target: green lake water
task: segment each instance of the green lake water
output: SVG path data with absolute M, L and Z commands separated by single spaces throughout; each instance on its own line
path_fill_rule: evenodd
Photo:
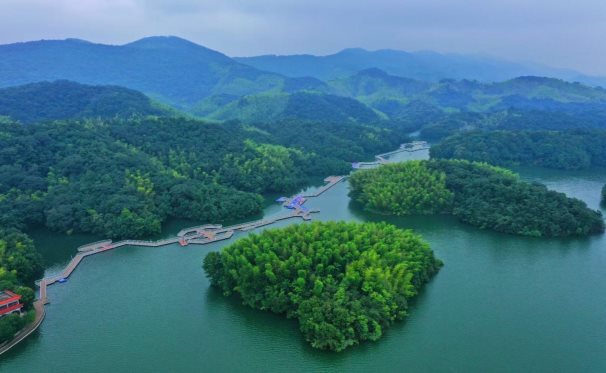
M 253 371 L 326 372 L 606 372 L 606 236 L 561 240 L 526 238 L 488 232 L 464 225 L 449 217 L 423 217 L 389 218 L 366 213 L 350 202 L 345 181 L 318 198 L 309 200 L 307 207 L 322 209 L 314 218 L 325 220 L 387 221 L 422 234 L 445 265 L 414 302 L 407 320 L 396 324 L 377 342 L 366 343 L 341 353 L 314 351 L 302 338 L 296 322 L 283 317 L 246 308 L 233 298 L 226 298 L 210 287 L 201 269 L 201 261 L 207 252 L 217 250 L 232 241 L 203 246 L 148 248 L 123 248 L 87 258 L 66 283 L 49 286 L 47 317 L 38 331 L 0 359 L 0 372 L 137 372 L 144 371 L 249 372 Z M 599 208 L 599 190 L 606 181 L 606 171 L 563 172 L 531 169 L 519 169 L 524 179 L 542 181 L 551 188 L 586 201 L 591 208 Z M 33 234 L 47 261 L 49 273 L 59 270 L 81 244 L 96 239 L 89 236 L 60 236 L 41 231 Z M 266 208 L 265 215 L 280 213 L 280 206 L 273 205 Z M 399 158 L 424 158 L 428 152 L 417 152 Z M 175 231 L 187 222 L 176 222 L 166 230 Z M 271 227 L 294 223 L 288 221 Z

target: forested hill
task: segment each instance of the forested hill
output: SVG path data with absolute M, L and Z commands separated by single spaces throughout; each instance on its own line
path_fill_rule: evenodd
M 169 217 L 186 218 L 209 222 L 220 222 L 252 216 L 260 211 L 262 205 L 259 193 L 294 191 L 308 182 L 309 178 L 345 173 L 351 169 L 350 162 L 370 158 L 375 154 L 395 148 L 406 139 L 402 135 L 384 129 L 351 123 L 291 122 L 264 123 L 254 127 L 235 122 L 209 123 L 182 118 L 137 116 L 133 118 L 105 120 L 94 119 L 48 122 L 26 125 L 0 119 L 0 226 L 24 229 L 42 225 L 61 232 L 79 231 L 96 233 L 107 237 L 142 237 L 160 232 L 160 224 Z
M 252 234 L 217 252 L 211 252 L 204 258 L 203 267 L 212 284 L 226 295 L 237 294 L 245 305 L 298 319 L 301 331 L 313 348 L 340 351 L 364 341 L 377 341 L 394 321 L 403 319 L 407 314 L 410 302 L 438 270 L 442 264 L 433 254 L 427 243 L 411 231 L 405 231 L 384 223 L 314 222 L 310 224 L 294 224 L 282 229 L 266 229 L 260 235 Z
M 480 228 L 515 234 L 540 237 L 557 237 L 578 236 L 601 233 L 605 230 L 604 221 L 600 212 L 589 209 L 583 201 L 568 197 L 564 194 L 548 190 L 543 184 L 522 182 L 513 172 L 483 163 L 474 163 L 462 160 L 432 160 L 428 161 L 414 161 L 384 165 L 375 169 L 362 170 L 353 174 L 350 179 L 351 196 L 367 208 L 394 215 L 450 213 L 462 221 Z
M 308 121 L 322 121 L 345 122 L 370 123 L 380 121 L 382 116 L 369 107 L 358 101 L 351 98 L 327 94 L 311 92 L 299 92 L 291 94 L 266 94 L 247 96 L 233 101 L 206 115 L 208 118 L 223 120 L 236 119 L 251 123 L 292 119 Z M 203 107 L 193 113 L 203 113 Z
M 423 102 L 445 111 L 478 112 L 491 112 L 511 109 L 568 112 L 575 113 L 600 110 L 606 113 L 606 90 L 552 78 L 525 76 L 499 82 L 486 83 L 469 80 L 443 80 L 435 83 L 391 75 L 379 69 L 367 69 L 346 78 L 330 81 L 329 84 L 336 94 L 355 98 L 393 117 L 397 117 L 398 112 L 405 112 L 411 102 Z
M 294 117 L 305 120 L 327 119 L 332 120 L 376 121 L 380 119 L 392 121 L 408 122 L 412 125 L 430 127 L 435 125 L 447 130 L 460 127 L 475 128 L 491 128 L 516 126 L 520 129 L 606 128 L 606 90 L 555 79 L 529 76 L 496 83 L 484 83 L 466 80 L 445 80 L 434 83 L 394 76 L 377 69 L 367 69 L 347 78 L 327 82 L 330 93 L 308 90 L 291 93 L 266 93 L 241 97 L 231 95 L 214 95 L 202 101 L 191 110 L 195 114 L 215 119 L 238 119 L 246 121 L 263 121 Z
M 310 76 L 325 80 L 344 78 L 365 69 L 376 68 L 383 70 L 393 75 L 429 81 L 438 81 L 442 79 L 469 79 L 487 82 L 503 81 L 520 76 L 529 75 L 549 76 L 572 81 L 579 81 L 589 85 L 600 85 L 606 88 L 606 77 L 591 77 L 578 72 L 541 66 L 521 64 L 495 58 L 470 55 L 444 54 L 432 52 L 411 52 L 383 49 L 385 50 L 370 51 L 358 48 L 351 48 L 326 56 L 302 55 L 287 55 L 283 56 L 269 55 L 250 57 L 234 58 L 238 61 L 263 70 L 276 72 L 290 77 Z
M 0 89 L 0 116 L 6 116 L 24 123 L 32 123 L 45 120 L 74 119 L 90 117 L 108 118 L 117 117 L 127 117 L 135 114 L 144 115 L 168 115 L 170 111 L 153 102 L 146 96 L 138 91 L 116 86 L 90 86 L 68 81 L 34 83 L 15 87 Z
M 464 132 L 445 139 L 430 149 L 432 158 L 462 159 L 486 162 L 493 164 L 509 166 L 514 165 L 531 165 L 550 168 L 570 170 L 586 169 L 592 166 L 606 167 L 606 131 L 567 131 L 563 132 L 547 131 L 495 131 L 491 132 L 479 131 Z
M 298 61 L 312 61 L 309 66 L 301 70 L 309 73 L 289 77 L 282 75 L 274 62 L 256 63 L 267 60 L 284 61 L 280 58 L 240 59 L 248 65 L 218 52 L 177 37 L 149 37 L 124 45 L 103 45 L 75 39 L 42 41 L 0 45 L 0 88 L 44 81 L 69 80 L 84 84 L 121 86 L 137 90 L 153 98 L 182 110 L 192 111 L 202 116 L 227 117 L 226 113 L 240 99 L 247 117 L 263 117 L 265 113 L 259 108 L 251 107 L 245 96 L 256 97 L 252 100 L 271 100 L 270 106 L 275 107 L 290 94 L 309 92 L 344 96 L 361 101 L 390 119 L 399 119 L 404 111 L 419 102 L 447 112 L 458 111 L 486 112 L 516 108 L 526 110 L 543 110 L 577 112 L 597 109 L 604 111 L 606 91 L 590 87 L 604 81 L 578 78 L 575 74 L 561 74 L 554 70 L 504 69 L 508 74 L 490 74 L 495 67 L 489 59 L 449 56 L 426 53 L 411 54 L 397 51 L 370 52 L 359 50 L 349 50 L 323 58 L 305 56 L 285 57 L 285 69 L 298 69 Z M 537 74 L 581 81 L 588 85 L 567 83 L 562 80 L 534 77 L 528 74 Z M 308 119 L 310 115 L 304 115 L 300 119 Z
M 149 37 L 129 44 L 117 46 L 97 44 L 75 39 L 27 42 L 0 46 L 0 87 L 20 85 L 34 82 L 64 79 L 87 84 L 116 85 L 138 90 L 180 108 L 187 108 L 208 96 L 215 94 L 228 94 L 240 96 L 257 93 L 302 87 L 320 87 L 323 83 L 314 79 L 292 80 L 275 73 L 265 72 L 237 62 L 218 52 L 176 37 Z

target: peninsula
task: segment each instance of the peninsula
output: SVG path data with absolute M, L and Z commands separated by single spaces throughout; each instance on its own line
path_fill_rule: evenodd
M 350 179 L 351 196 L 369 210 L 395 215 L 448 213 L 453 215 L 463 222 L 482 228 L 507 233 L 539 237 L 556 237 L 581 236 L 604 232 L 604 222 L 600 212 L 589 209 L 584 202 L 547 189 L 544 185 L 520 181 L 517 175 L 508 170 L 483 163 L 476 163 L 460 160 L 431 160 L 391 164 L 387 164 L 375 169 L 363 170 L 352 175 Z

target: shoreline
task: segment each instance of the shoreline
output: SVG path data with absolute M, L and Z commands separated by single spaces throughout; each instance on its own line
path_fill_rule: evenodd
M 183 229 L 175 236 L 155 241 L 133 240 L 122 240 L 115 243 L 111 240 L 103 240 L 83 245 L 77 248 L 77 253 L 68 263 L 64 269 L 57 274 L 37 280 L 35 284 L 39 287 L 38 296 L 34 303 L 34 308 L 36 312 L 36 317 L 33 323 L 20 330 L 12 340 L 0 347 L 0 356 L 32 334 L 42 323 L 46 314 L 45 307 L 50 301 L 46 294 L 47 287 L 58 282 L 64 282 L 80 264 L 85 257 L 90 256 L 117 248 L 128 246 L 157 247 L 178 243 L 184 246 L 191 244 L 203 245 L 230 239 L 236 231 L 244 232 L 281 221 L 293 218 L 300 218 L 306 221 L 311 220 L 311 214 L 321 212 L 317 210 L 308 210 L 300 207 L 285 215 L 279 215 L 272 218 L 264 218 L 226 227 L 216 224 L 209 224 Z M 347 178 L 347 174 L 339 176 L 329 176 L 325 178 L 325 184 L 313 193 L 301 194 L 305 198 L 316 198 Z M 412 152 L 426 150 L 430 146 L 414 146 L 410 148 L 405 148 L 403 143 L 398 149 L 374 157 L 381 162 L 360 162 L 376 166 L 390 161 L 383 157 L 402 152 Z M 293 197 L 281 205 L 286 206 Z

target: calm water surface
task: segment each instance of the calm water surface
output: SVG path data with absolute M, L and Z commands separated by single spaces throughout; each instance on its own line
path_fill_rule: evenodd
M 243 307 L 236 300 L 224 298 L 210 287 L 201 269 L 201 261 L 208 251 L 218 250 L 227 243 L 182 248 L 178 245 L 159 248 L 124 248 L 85 259 L 67 283 L 50 286 L 47 316 L 39 331 L 1 358 L 0 370 L 18 372 L 89 372 L 184 371 L 242 372 L 256 371 L 325 372 L 361 371 L 462 372 L 606 372 L 606 237 L 602 235 L 583 239 L 557 240 L 523 238 L 483 231 L 463 225 L 448 217 L 387 218 L 365 213 L 349 201 L 346 181 L 308 204 L 323 210 L 316 218 L 324 220 L 388 221 L 401 227 L 414 229 L 425 237 L 445 265 L 414 303 L 408 319 L 392 327 L 380 341 L 359 346 L 339 354 L 315 351 L 304 342 L 294 321 Z M 550 187 L 586 201 L 593 208 L 599 208 L 599 190 L 606 181 L 604 169 L 572 173 L 520 168 L 523 178 L 544 182 Z M 43 248 L 50 272 L 58 270 L 90 236 L 67 237 L 38 232 L 33 235 Z M 278 205 L 266 208 L 267 215 L 281 212 Z M 188 222 L 176 222 L 166 231 L 175 231 Z M 426 158 L 426 152 L 401 157 Z

